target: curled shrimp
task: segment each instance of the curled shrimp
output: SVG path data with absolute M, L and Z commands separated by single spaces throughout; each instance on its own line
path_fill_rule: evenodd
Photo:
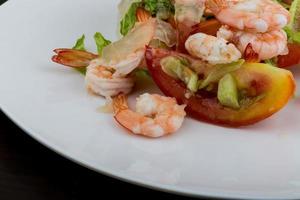
M 135 112 L 128 108 L 126 96 L 123 93 L 113 99 L 113 106 L 115 115 L 114 117 L 117 122 L 124 127 L 133 133 L 138 135 L 142 135 L 147 137 L 151 137 L 155 138 L 164 136 L 172 133 L 176 131 L 181 127 L 183 122 L 186 115 L 185 109 L 185 105 L 178 105 L 174 98 L 166 97 L 154 94 L 150 94 L 146 93 L 137 98 L 136 108 L 136 112 Z
M 128 75 L 135 69 L 139 66 L 144 57 L 144 49 L 128 55 L 126 59 L 121 61 L 117 63 L 113 62 L 108 63 L 104 60 L 100 58 L 93 60 L 87 68 L 85 80 L 86 86 L 88 90 L 96 94 L 107 97 L 115 96 L 121 93 L 127 94 L 130 93 L 134 85 L 134 79 Z
M 245 52 L 247 45 L 251 44 L 253 49 L 258 55 L 260 60 L 264 60 L 272 58 L 279 55 L 284 55 L 288 53 L 287 42 L 287 37 L 286 33 L 282 30 L 276 30 L 264 33 L 253 33 L 247 32 L 231 29 L 227 26 L 222 26 L 219 30 L 217 34 L 218 37 L 223 38 L 234 43 L 241 52 Z
M 279 4 L 271 0 L 242 0 L 238 1 L 218 0 L 207 0 L 206 5 L 214 14 L 218 20 L 225 24 L 240 30 L 243 30 L 257 33 L 257 32 L 261 33 L 280 29 L 287 25 L 290 19 L 290 15 L 288 11 L 283 7 Z
M 113 76 L 115 72 L 115 69 L 111 67 L 103 66 L 99 60 L 100 59 L 96 59 L 91 62 L 87 69 L 85 80 L 85 84 L 87 89 L 93 93 L 99 95 L 106 97 L 116 96 L 117 95 L 121 92 L 126 94 L 130 93 L 134 85 L 134 80 L 130 77 L 122 77 L 114 78 Z
M 206 61 L 211 64 L 223 64 L 230 63 L 236 61 L 241 58 L 241 52 L 232 44 L 226 44 L 229 42 L 224 39 L 202 33 L 198 33 L 189 37 L 185 44 L 185 46 L 187 50 L 191 55 L 202 59 Z

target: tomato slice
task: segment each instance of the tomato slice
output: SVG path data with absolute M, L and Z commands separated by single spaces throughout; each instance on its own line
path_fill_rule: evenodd
M 187 51 L 185 47 L 185 43 L 193 29 L 191 26 L 187 26 L 186 24 L 182 23 L 178 23 L 176 27 L 177 31 L 177 48 L 176 48 L 178 52 L 187 53 Z
M 289 53 L 286 55 L 278 56 L 277 65 L 282 68 L 290 67 L 295 65 L 300 64 L 300 45 L 298 44 L 293 43 L 289 43 L 288 45 Z
M 211 19 L 204 21 L 194 26 L 193 25 L 193 29 L 191 33 L 191 34 L 195 34 L 200 32 L 203 33 L 210 35 L 216 36 L 216 35 L 218 31 L 222 25 L 217 19 Z
M 204 21 L 200 23 L 193 26 L 188 26 L 184 23 L 178 23 L 176 29 L 177 27 L 178 32 L 177 39 L 178 46 L 177 44 L 177 51 L 184 53 L 188 53 L 187 52 L 185 48 L 185 43 L 189 36 L 200 32 L 203 33 L 210 35 L 214 35 L 214 37 L 217 33 L 217 32 L 221 26 L 221 24 L 218 20 L 214 19 L 209 19 L 211 20 Z
M 271 66 L 266 64 L 254 63 L 249 63 L 244 65 L 233 74 L 237 81 L 240 88 L 238 89 L 249 88 L 253 89 L 259 93 L 263 93 L 264 97 L 250 105 L 237 110 L 222 106 L 218 101 L 216 95 L 212 95 L 210 92 L 201 91 L 190 97 L 186 95 L 188 91 L 184 83 L 169 76 L 162 69 L 160 63 L 161 59 L 169 55 L 189 57 L 188 56 L 174 52 L 166 50 L 147 47 L 145 56 L 148 68 L 154 80 L 163 93 L 168 96 L 175 97 L 180 104 L 187 104 L 186 110 L 189 115 L 199 120 L 205 121 L 216 124 L 235 127 L 252 124 L 262 120 L 270 116 L 282 108 L 288 101 L 293 94 L 295 89 L 295 83 L 292 75 L 289 71 Z

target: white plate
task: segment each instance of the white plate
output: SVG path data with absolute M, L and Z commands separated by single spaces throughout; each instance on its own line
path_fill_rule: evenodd
M 132 182 L 166 191 L 198 196 L 202 195 L 235 198 L 247 198 L 292 199 L 300 198 L 300 98 L 293 99 L 286 108 L 272 117 L 256 125 L 237 129 L 225 128 L 203 123 L 190 119 L 186 120 L 181 130 L 175 134 L 161 139 L 148 139 L 131 135 L 117 125 L 110 115 L 101 114 L 95 109 L 104 102 L 103 98 L 88 95 L 84 87 L 83 77 L 73 70 L 51 63 L 52 49 L 59 47 L 71 47 L 76 39 L 84 32 L 89 39 L 88 44 L 89 49 L 95 49 L 92 39 L 94 32 L 100 31 L 110 39 L 116 39 L 117 18 L 117 0 L 10 0 L 0 8 L 0 68 L 1 72 L 0 87 L 0 101 L 2 110 L 31 136 L 57 152 L 83 165 L 102 173 Z M 300 70 L 295 68 L 296 78 L 299 82 Z

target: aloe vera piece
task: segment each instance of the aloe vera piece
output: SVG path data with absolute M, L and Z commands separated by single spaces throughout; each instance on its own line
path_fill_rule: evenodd
M 161 65 L 164 72 L 170 76 L 174 78 L 178 79 L 182 81 L 186 84 L 188 89 L 193 92 L 196 92 L 198 89 L 198 75 L 192 70 L 182 62 L 180 58 L 177 58 L 173 56 L 169 56 L 161 60 Z
M 217 95 L 218 99 L 223 106 L 225 106 L 236 109 L 240 108 L 238 97 L 238 91 L 236 82 L 234 78 L 231 74 L 226 74 L 219 82 L 218 89 L 218 93 Z
M 229 64 L 224 64 L 216 65 L 215 67 L 203 81 L 200 85 L 199 88 L 200 89 L 202 89 L 206 87 L 212 83 L 218 82 L 219 80 L 227 74 L 229 73 L 237 70 L 244 64 L 245 60 L 241 59 L 239 61 L 233 62 Z

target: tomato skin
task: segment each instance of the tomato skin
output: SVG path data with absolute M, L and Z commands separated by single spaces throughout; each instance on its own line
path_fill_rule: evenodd
M 284 55 L 278 56 L 277 65 L 282 68 L 290 67 L 295 65 L 300 64 L 300 44 L 290 43 L 288 45 L 289 53 L 286 55 Z
M 252 74 L 251 69 L 254 66 L 249 66 L 248 68 L 237 73 L 237 78 L 241 80 L 245 79 L 245 75 L 249 77 L 253 76 L 255 77 L 249 81 L 257 79 L 258 87 L 261 82 L 265 86 L 264 90 L 270 90 L 269 95 L 261 101 L 245 109 L 237 110 L 222 106 L 218 101 L 216 97 L 207 92 L 199 92 L 189 98 L 186 97 L 187 90 L 185 84 L 171 77 L 164 73 L 161 67 L 160 62 L 161 59 L 167 56 L 179 54 L 177 53 L 159 49 L 153 49 L 148 47 L 145 54 L 147 65 L 153 79 L 164 94 L 171 97 L 175 97 L 179 104 L 186 104 L 186 112 L 191 116 L 196 119 L 219 125 L 235 127 L 243 126 L 253 124 L 270 116 L 282 108 L 288 101 L 292 95 L 295 89 L 295 84 L 293 79 L 291 73 L 285 70 L 277 68 L 278 69 L 274 77 L 269 77 L 268 73 L 270 69 L 266 69 L 261 73 L 256 72 L 260 70 L 260 66 L 256 67 Z M 285 91 L 278 95 L 278 99 L 274 98 L 274 94 L 277 94 L 278 90 L 282 91 L 283 87 L 287 87 Z M 280 80 L 273 84 L 276 79 Z M 273 89 L 271 85 L 275 85 Z
M 216 36 L 217 33 L 220 28 L 221 28 L 222 24 L 216 19 L 211 19 L 200 23 L 194 26 L 193 27 L 193 31 L 192 29 L 191 36 L 192 34 L 201 33 L 199 32 L 204 33 L 210 35 Z
M 183 23 L 178 23 L 176 24 L 177 34 L 177 45 L 176 49 L 178 52 L 187 53 L 187 51 L 185 47 L 185 43 L 193 29 L 192 27 L 187 25 Z
M 200 23 L 193 26 L 188 26 L 184 23 L 177 23 L 176 26 L 177 31 L 178 29 L 177 36 L 177 43 L 178 43 L 177 47 L 177 51 L 184 53 L 188 53 L 187 52 L 185 48 L 185 43 L 188 38 L 192 35 L 200 32 L 203 33 L 216 36 L 217 32 L 221 26 L 221 24 L 218 20 L 214 19 L 211 19 Z

